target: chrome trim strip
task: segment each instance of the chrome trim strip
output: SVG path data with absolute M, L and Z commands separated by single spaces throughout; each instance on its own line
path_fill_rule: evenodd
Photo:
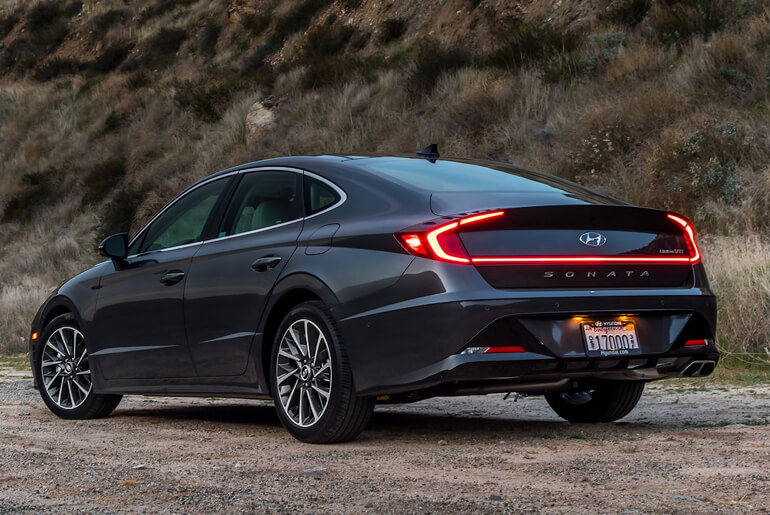
M 122 347 L 118 347 L 108 348 L 89 354 L 92 356 L 96 356 L 112 354 L 117 354 L 129 352 L 144 351 L 157 350 L 169 348 L 176 347 L 175 345 L 160 345 L 156 346 L 142 346 Z
M 219 342 L 233 339 L 242 338 L 258 334 L 254 332 L 238 332 L 240 333 L 235 333 L 223 336 L 216 338 L 198 342 L 200 344 L 204 344 L 208 343 Z
M 219 179 L 238 174 L 260 171 L 287 171 L 309 176 L 327 185 L 336 191 L 340 197 L 339 201 L 323 210 L 306 217 L 300 218 L 264 228 L 223 237 L 200 241 L 178 246 L 161 249 L 151 252 L 146 252 L 141 254 L 150 254 L 157 252 L 164 252 L 202 244 L 244 236 L 281 227 L 300 221 L 304 221 L 335 209 L 344 203 L 347 199 L 347 193 L 334 183 L 312 172 L 297 168 L 277 166 L 263 166 L 233 171 L 210 179 L 185 189 L 172 199 L 162 210 L 155 214 L 129 242 L 129 246 L 151 225 L 153 221 L 185 195 L 204 185 Z M 142 255 L 140 254 L 127 255 L 127 259 Z

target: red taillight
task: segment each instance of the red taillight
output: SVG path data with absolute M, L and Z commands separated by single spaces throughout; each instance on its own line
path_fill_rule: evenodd
M 502 210 L 470 216 L 441 225 L 422 234 L 414 233 L 403 233 L 398 235 L 399 239 L 412 254 L 420 256 L 425 256 L 448 262 L 470 264 L 471 260 L 457 234 L 456 229 L 460 226 L 478 222 L 504 215 Z
M 506 346 L 502 347 L 490 347 L 485 350 L 484 353 L 517 353 L 526 352 L 525 348 L 518 346 Z
M 689 255 L 680 257 L 664 256 L 599 256 L 595 255 L 545 256 L 469 256 L 457 233 L 459 227 L 502 216 L 505 211 L 494 211 L 466 217 L 449 222 L 424 232 L 401 233 L 396 235 L 408 251 L 417 256 L 428 257 L 447 262 L 466 264 L 600 264 L 696 264 L 702 259 L 695 238 L 694 231 L 689 221 L 677 215 L 667 213 L 667 218 L 678 224 L 682 228 Z
M 685 342 L 685 346 L 703 346 L 707 345 L 708 341 L 704 339 L 697 339 L 693 340 L 689 340 Z

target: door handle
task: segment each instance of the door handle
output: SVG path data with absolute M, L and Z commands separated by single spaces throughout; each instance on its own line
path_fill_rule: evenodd
M 161 283 L 168 286 L 175 284 L 181 281 L 185 277 L 185 273 L 181 271 L 177 270 L 173 270 L 164 274 L 160 280 Z
M 281 256 L 265 256 L 254 261 L 251 266 L 252 269 L 257 272 L 262 272 L 267 271 L 275 267 L 281 260 Z

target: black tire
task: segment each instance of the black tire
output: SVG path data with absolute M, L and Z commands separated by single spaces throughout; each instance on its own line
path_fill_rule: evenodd
M 48 381 L 42 367 L 44 355 L 50 359 L 53 356 L 62 357 L 61 352 L 57 353 L 50 347 L 46 348 L 49 341 L 54 345 L 61 341 L 58 335 L 63 333 L 73 338 L 76 330 L 82 339 L 78 341 L 81 347 L 77 347 L 77 356 L 73 356 L 77 343 L 73 345 L 71 340 L 64 346 L 70 354 L 66 357 L 76 362 L 82 356 L 81 366 L 85 368 L 86 364 L 92 375 L 95 371 L 92 364 L 88 362 L 87 350 L 83 353 L 80 348 L 87 345 L 76 320 L 71 314 L 63 314 L 51 321 L 44 329 L 34 349 L 34 372 L 39 391 L 46 406 L 57 416 L 64 419 L 89 419 L 106 417 L 116 408 L 122 399 L 121 395 L 98 394 L 94 391 L 92 383 L 88 383 L 84 377 L 78 377 L 78 383 L 88 387 L 86 392 L 81 397 L 75 388 L 77 400 L 70 403 L 71 407 L 61 406 L 61 397 L 57 400 L 46 385 Z M 52 381 L 52 388 L 57 389 L 63 384 Z M 52 366 L 48 365 L 45 370 L 50 374 Z M 69 345 L 73 346 L 72 352 L 69 352 Z
M 621 419 L 634 409 L 643 394 L 645 382 L 633 382 L 609 381 L 602 383 L 592 390 L 577 392 L 558 392 L 545 394 L 545 398 L 552 409 L 561 417 L 573 423 L 592 423 L 611 422 Z
M 353 439 L 363 430 L 370 420 L 374 406 L 374 398 L 356 396 L 350 366 L 335 323 L 327 309 L 321 302 L 306 302 L 296 306 L 284 317 L 275 336 L 272 349 L 270 365 L 271 388 L 277 412 L 282 423 L 292 436 L 305 443 L 335 443 Z M 311 355 L 304 366 L 300 360 L 286 358 L 286 351 L 293 340 L 291 336 L 288 344 L 280 345 L 292 324 L 303 324 L 305 320 L 310 322 L 312 337 L 300 334 L 299 338 L 308 341 L 316 340 L 316 349 L 321 348 L 318 367 Z M 306 409 L 310 409 L 311 400 L 304 401 L 302 387 L 306 388 L 308 396 L 315 395 L 316 402 L 326 402 L 319 417 L 309 417 L 308 424 L 304 426 L 295 419 L 304 420 L 292 407 L 292 383 L 294 389 L 300 392 L 300 403 L 305 402 Z M 323 397 L 313 392 L 313 385 L 327 386 L 313 381 L 327 381 L 318 371 L 325 367 L 331 372 L 328 376 L 328 397 Z M 290 375 L 280 390 L 278 383 L 279 372 L 282 377 Z M 292 371 L 286 367 L 293 362 L 297 368 L 296 374 L 288 374 Z M 307 383 L 302 378 L 302 368 L 312 367 L 306 373 Z M 282 393 L 289 408 L 288 412 L 282 400 Z M 310 356 L 312 350 L 309 344 L 305 349 Z M 284 352 L 279 362 L 279 351 L 283 347 Z M 321 343 L 321 332 L 325 343 Z

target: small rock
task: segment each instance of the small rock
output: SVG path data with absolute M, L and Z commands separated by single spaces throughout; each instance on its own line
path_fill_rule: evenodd
M 256 102 L 250 108 L 246 116 L 245 124 L 247 139 L 253 141 L 258 139 L 273 128 L 275 124 L 275 113 L 269 109 L 261 102 Z
M 236 462 L 235 467 L 236 468 L 241 468 L 242 466 L 243 465 L 239 462 Z
M 442 439 L 443 440 L 439 440 L 438 443 L 439 446 L 444 446 L 448 445 L 448 443 L 447 441 Z
M 135 470 L 143 470 L 147 468 L 146 464 L 140 464 L 132 467 Z
M 304 473 L 328 473 L 331 471 L 330 470 L 324 467 L 316 466 L 301 470 Z
M 495 501 L 502 501 L 502 497 L 498 495 L 491 495 L 489 498 L 490 500 Z

